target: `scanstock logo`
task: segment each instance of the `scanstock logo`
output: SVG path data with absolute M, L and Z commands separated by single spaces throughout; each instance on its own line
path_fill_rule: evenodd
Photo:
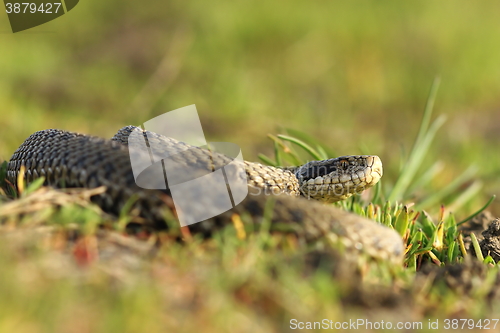
M 151 132 L 133 131 L 128 138 L 130 159 L 136 184 L 140 187 L 147 189 L 169 189 L 181 226 L 185 226 L 202 221 L 227 211 L 242 201 L 248 194 L 247 179 L 241 149 L 235 144 L 227 142 L 211 142 L 207 144 L 195 105 L 190 105 L 158 116 L 144 123 L 142 128 Z M 165 139 L 160 141 L 157 134 L 164 135 Z
M 79 0 L 24 0 L 19 1 L 13 0 L 4 0 L 5 10 L 8 16 L 13 33 L 14 33 L 35 27 L 55 19 L 65 14 L 74 8 L 78 4 Z

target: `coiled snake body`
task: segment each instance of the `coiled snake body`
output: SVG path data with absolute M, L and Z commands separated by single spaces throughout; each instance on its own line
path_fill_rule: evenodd
M 293 233 L 300 239 L 311 242 L 322 237 L 341 242 L 348 250 L 361 251 L 375 258 L 400 261 L 403 254 L 403 245 L 400 236 L 393 230 L 361 217 L 309 199 L 330 202 L 341 200 L 374 185 L 382 175 L 382 166 L 378 156 L 346 156 L 330 160 L 310 162 L 300 167 L 280 169 L 250 162 L 242 162 L 246 172 L 250 189 L 266 190 L 257 194 L 253 191 L 239 204 L 229 211 L 207 220 L 189 226 L 191 232 L 211 233 L 214 229 L 229 224 L 235 213 L 245 215 L 254 223 L 260 223 L 270 193 L 289 194 L 272 196 L 274 201 L 270 228 Z M 219 168 L 231 161 L 228 157 L 180 142 L 133 126 L 128 126 L 121 129 L 111 140 L 54 129 L 45 130 L 34 133 L 16 150 L 8 164 L 7 179 L 15 185 L 22 165 L 26 166 L 24 176 L 28 183 L 43 176 L 47 185 L 58 187 L 89 187 L 106 186 L 106 192 L 93 198 L 104 210 L 118 214 L 133 195 L 136 199 L 134 205 L 152 228 L 166 228 L 164 208 L 175 210 L 174 204 L 165 199 L 170 195 L 169 190 L 146 190 L 136 185 L 127 147 L 131 133 L 147 134 L 149 141 L 156 141 L 166 150 L 176 152 L 189 148 L 189 157 L 184 156 L 187 164 L 194 164 L 201 169 Z M 193 209 L 203 209 L 203 204 L 193 202 Z

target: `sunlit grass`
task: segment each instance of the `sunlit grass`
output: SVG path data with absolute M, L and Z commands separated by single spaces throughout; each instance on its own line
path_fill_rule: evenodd
M 470 308 L 460 308 L 464 315 L 478 319 L 491 308 L 483 298 L 492 288 L 496 288 L 494 279 L 500 268 L 490 256 L 483 256 L 476 236 L 471 234 L 471 248 L 475 249 L 474 254 L 466 249 L 459 226 L 487 207 L 491 200 L 478 211 L 459 223 L 446 207 L 437 203 L 443 198 L 453 198 L 448 204 L 460 208 L 470 197 L 464 197 L 464 186 L 474 171 L 467 171 L 452 184 L 414 203 L 407 198 L 417 198 L 426 192 L 425 184 L 434 176 L 422 171 L 425 166 L 423 159 L 439 126 L 431 118 L 432 102 L 437 88 L 434 84 L 425 110 L 418 137 L 399 178 L 392 184 L 385 178 L 367 193 L 333 205 L 394 229 L 403 239 L 406 249 L 403 265 L 371 260 L 363 255 L 349 262 L 342 246 L 321 242 L 312 246 L 304 246 L 294 236 L 275 233 L 270 222 L 274 201 L 269 199 L 261 226 L 246 228 L 246 215 L 233 217 L 233 222 L 206 241 L 195 235 L 187 235 L 174 225 L 168 232 L 136 234 L 137 239 L 126 235 L 125 225 L 131 221 L 130 210 L 133 199 L 117 218 L 104 214 L 88 198 L 102 189 L 56 191 L 42 186 L 42 179 L 28 185 L 19 177 L 16 190 L 5 180 L 6 162 L 0 168 L 4 190 L 0 195 L 1 236 L 14 241 L 0 241 L 0 270 L 12 272 L 0 280 L 0 293 L 12 295 L 17 301 L 9 304 L 0 301 L 0 323 L 9 329 L 13 325 L 8 319 L 23 316 L 23 324 L 64 332 L 67 328 L 65 318 L 72 318 L 73 311 L 79 311 L 82 319 L 94 332 L 129 331 L 146 328 L 151 331 L 200 329 L 207 325 L 227 332 L 243 319 L 255 330 L 285 327 L 291 318 L 314 321 L 321 317 L 343 320 L 358 314 L 357 301 L 350 295 L 360 293 L 360 297 L 409 297 L 422 308 L 438 312 L 440 317 L 452 316 L 467 300 Z M 298 131 L 288 130 L 286 134 L 268 135 L 274 145 L 274 157 L 260 156 L 263 162 L 273 165 L 297 165 L 312 159 L 324 159 L 334 155 L 314 138 Z M 442 283 L 433 284 L 434 275 L 419 274 L 425 267 L 444 268 L 454 264 L 470 264 L 471 260 L 481 262 L 485 271 L 481 277 L 482 284 L 462 293 Z M 181 321 L 174 318 L 194 316 L 199 320 Z M 469 196 L 478 193 L 473 182 Z M 30 304 L 32 310 L 26 315 L 26 304 Z M 383 293 L 370 296 L 374 289 Z M 431 170 L 440 169 L 434 165 Z
M 465 249 L 459 226 L 490 205 L 488 198 L 498 187 L 498 153 L 497 120 L 500 52 L 498 22 L 498 3 L 468 3 L 462 7 L 453 2 L 391 2 L 385 5 L 376 1 L 310 4 L 293 1 L 288 6 L 271 2 L 247 3 L 164 2 L 148 5 L 114 0 L 81 4 L 70 14 L 30 33 L 15 37 L 5 34 L 1 40 L 0 116 L 0 161 L 7 159 L 24 138 L 36 130 L 55 127 L 110 137 L 120 126 L 140 123 L 166 111 L 196 103 L 208 136 L 222 135 L 241 142 L 244 148 L 262 147 L 267 132 L 273 132 L 274 157 L 259 156 L 267 165 L 298 165 L 308 160 L 336 157 L 339 150 L 372 153 L 373 148 L 393 160 L 383 159 L 388 171 L 377 186 L 368 193 L 335 205 L 395 229 L 408 245 L 403 267 L 394 267 L 386 263 L 357 262 L 352 268 L 358 273 L 343 279 L 342 262 L 329 247 L 304 248 L 292 237 L 272 235 L 266 218 L 260 229 L 241 235 L 235 222 L 206 241 L 196 237 L 179 243 L 179 228 L 169 233 L 138 235 L 139 240 L 124 235 L 125 225 L 132 219 L 126 207 L 117 219 L 106 215 L 88 201 L 88 192 L 53 191 L 32 183 L 17 193 L 5 182 L 5 163 L 0 171 L 0 215 L 0 332 L 76 332 L 287 331 L 289 319 L 307 320 L 361 318 L 366 306 L 347 301 L 361 286 L 372 292 L 384 289 L 403 291 L 391 312 L 401 317 L 405 305 L 415 303 L 414 318 L 452 317 L 477 318 L 500 312 L 500 307 L 488 301 L 498 270 L 490 256 L 483 257 L 476 236 L 471 235 L 475 255 Z M 418 274 L 426 267 L 445 267 L 477 258 L 482 263 L 469 274 L 474 278 L 468 295 Z M 149 93 L 145 88 L 162 63 L 169 64 Z M 430 79 L 439 73 L 442 83 L 434 82 L 424 112 L 420 114 Z M 104 248 L 114 243 L 101 238 L 104 232 L 121 238 L 116 252 Z M 419 124 L 420 128 L 411 151 L 406 155 L 403 145 Z M 474 114 L 474 128 L 462 127 L 469 112 Z M 174 35 L 187 44 L 185 49 L 176 48 Z M 485 268 L 486 278 L 473 275 Z
M 380 186 L 367 197 L 358 196 L 336 205 L 395 229 L 408 245 L 403 266 L 369 260 L 363 256 L 350 263 L 346 262 L 341 248 L 322 245 L 318 248 L 301 246 L 293 236 L 285 236 L 271 232 L 270 218 L 274 202 L 269 199 L 262 224 L 253 231 L 241 232 L 237 224 L 245 222 L 245 216 L 215 234 L 210 241 L 194 236 L 178 243 L 179 230 L 139 236 L 143 241 L 124 236 L 124 229 L 113 227 L 113 218 L 101 214 L 88 200 L 89 193 L 75 191 L 66 193 L 45 188 L 38 182 L 25 186 L 20 179 L 18 199 L 12 197 L 0 205 L 3 236 L 13 240 L 0 243 L 0 270 L 12 272 L 2 277 L 0 292 L 16 302 L 0 302 L 0 323 L 8 329 L 14 325 L 9 318 L 23 317 L 23 325 L 52 331 L 68 330 L 68 321 L 82 320 L 94 332 L 131 332 L 146 328 L 151 332 L 205 329 L 209 327 L 222 331 L 231 331 L 243 322 L 254 330 L 288 328 L 290 319 L 299 318 L 303 321 L 314 321 L 324 317 L 336 320 L 359 316 L 356 304 L 362 300 L 351 297 L 357 293 L 368 293 L 366 297 L 411 297 L 417 299 L 421 307 L 430 307 L 443 317 L 452 315 L 465 296 L 473 306 L 466 314 L 477 319 L 488 310 L 483 297 L 494 285 L 494 277 L 498 269 L 490 257 L 483 258 L 478 250 L 478 259 L 497 268 L 490 268 L 484 283 L 461 296 L 442 284 L 433 285 L 431 277 L 420 277 L 417 286 L 412 285 L 424 263 L 437 267 L 462 262 L 468 254 L 464 249 L 454 216 L 440 208 L 438 216 L 433 217 L 409 204 L 386 200 Z M 288 135 L 271 136 L 279 156 L 273 163 L 285 164 L 301 161 L 307 154 L 321 158 L 327 155 L 318 143 Z M 106 237 L 111 234 L 121 237 L 116 252 L 107 249 L 114 246 Z M 118 220 L 126 223 L 128 215 L 125 211 Z M 478 248 L 478 242 L 472 237 L 472 246 Z M 177 320 L 195 316 L 196 320 Z
M 474 167 L 469 168 L 453 181 L 443 188 L 433 191 L 416 203 L 411 201 L 404 203 L 410 198 L 415 198 L 417 192 L 426 192 L 425 187 L 440 169 L 437 162 L 426 172 L 422 172 L 424 160 L 430 149 L 435 135 L 444 122 L 444 117 L 440 116 L 431 123 L 433 107 L 439 84 L 439 79 L 435 79 L 428 98 L 416 140 L 406 162 L 402 165 L 400 174 L 393 184 L 386 185 L 387 180 L 382 178 L 383 185 L 377 184 L 370 199 L 362 199 L 359 195 L 337 204 L 345 209 L 395 229 L 403 238 L 407 247 L 405 262 L 407 268 L 415 272 L 424 261 L 430 261 L 437 265 L 459 263 L 468 255 L 460 242 L 458 226 L 454 216 L 450 211 L 459 211 L 462 205 L 477 196 L 482 187 L 480 181 L 469 183 L 471 179 L 477 177 L 477 171 Z M 268 135 L 275 145 L 275 160 L 263 155 L 258 156 L 265 163 L 276 166 L 292 164 L 299 165 L 307 161 L 331 158 L 319 142 L 305 134 L 295 131 L 297 137 L 286 135 Z M 477 250 L 479 246 L 477 240 L 473 237 L 472 242 L 479 259 L 487 263 L 493 262 L 491 257 L 484 258 Z M 487 204 L 459 224 L 465 223 L 485 209 L 492 202 L 493 197 Z M 446 209 L 446 207 L 438 204 L 446 198 L 452 198 L 446 202 L 453 210 Z M 436 216 L 429 215 L 426 210 L 436 211 Z M 420 178 L 415 177 L 420 172 Z

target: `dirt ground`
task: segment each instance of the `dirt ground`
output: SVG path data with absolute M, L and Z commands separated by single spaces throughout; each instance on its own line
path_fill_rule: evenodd
M 369 318 L 376 318 L 416 320 L 434 316 L 440 300 L 439 291 L 451 292 L 459 301 L 455 302 L 452 315 L 457 317 L 470 316 L 468 301 L 481 293 L 487 307 L 491 307 L 500 301 L 500 273 L 492 277 L 487 266 L 470 255 L 460 264 L 448 265 L 439 267 L 429 262 L 423 264 L 411 283 L 402 283 L 396 279 L 392 285 L 374 283 L 366 280 L 366 272 L 339 252 L 332 250 L 315 250 L 308 253 L 285 258 L 292 266 L 303 267 L 302 274 L 305 280 L 320 270 L 341 286 L 340 301 L 344 308 L 362 312 Z M 113 231 L 103 229 L 90 236 L 75 232 L 62 231 L 56 227 L 42 226 L 31 228 L 11 228 L 8 224 L 1 227 L 0 238 L 3 248 L 12 253 L 17 253 L 21 261 L 31 260 L 25 254 L 30 252 L 30 248 L 43 246 L 43 255 L 36 260 L 41 260 L 41 274 L 78 278 L 85 275 L 93 267 L 97 267 L 108 276 L 117 286 L 134 284 L 138 277 L 146 275 L 152 270 L 166 272 L 175 276 L 161 278 L 170 281 L 180 281 L 182 288 L 186 288 L 185 281 L 175 274 L 176 269 L 170 266 L 168 260 L 162 260 L 161 255 L 162 247 L 168 246 L 174 240 L 160 237 L 154 238 L 129 236 Z M 489 254 L 498 261 L 499 227 L 499 221 L 486 213 L 475 219 L 463 227 L 464 234 L 476 233 L 481 236 L 481 246 L 484 254 Z M 252 308 L 266 308 L 269 314 L 279 314 L 284 311 L 279 305 L 272 302 L 266 292 L 243 286 L 234 292 L 236 299 Z M 194 282 L 188 289 L 196 290 L 203 287 Z M 174 303 L 183 301 L 169 296 L 167 302 Z M 270 276 L 274 274 L 274 266 L 268 268 Z

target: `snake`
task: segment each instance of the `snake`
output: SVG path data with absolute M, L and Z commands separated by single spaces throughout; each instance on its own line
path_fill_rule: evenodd
M 149 147 L 156 147 L 179 160 L 179 173 L 190 170 L 215 171 L 232 163 L 245 172 L 248 189 L 248 196 L 228 210 L 202 221 L 188 226 L 190 232 L 209 237 L 217 230 L 234 224 L 235 218 L 241 216 L 247 228 L 256 229 L 267 218 L 270 222 L 270 232 L 293 234 L 301 243 L 314 244 L 322 241 L 337 243 L 349 253 L 363 253 L 374 259 L 401 262 L 404 252 L 403 242 L 399 234 L 393 229 L 358 215 L 343 210 L 330 203 L 342 200 L 373 186 L 379 181 L 383 173 L 382 163 L 379 157 L 374 155 L 360 155 L 344 156 L 321 161 L 312 161 L 296 167 L 273 167 L 243 160 L 239 161 L 204 147 L 198 147 L 134 126 L 125 126 L 109 139 L 57 129 L 50 129 L 38 131 L 29 136 L 13 154 L 7 166 L 7 181 L 16 185 L 20 172 L 28 184 L 43 176 L 45 185 L 60 188 L 68 187 L 91 188 L 105 186 L 106 190 L 91 199 L 105 211 L 117 215 L 129 204 L 143 218 L 145 226 L 157 230 L 168 229 L 166 210 L 175 216 L 181 213 L 172 198 L 173 188 L 169 181 L 163 189 L 150 189 L 139 186 L 131 162 L 131 150 L 141 142 L 134 142 L 146 137 Z M 205 202 L 211 195 L 201 192 L 188 209 L 203 212 L 207 207 Z M 198 175 L 186 175 L 194 179 Z

